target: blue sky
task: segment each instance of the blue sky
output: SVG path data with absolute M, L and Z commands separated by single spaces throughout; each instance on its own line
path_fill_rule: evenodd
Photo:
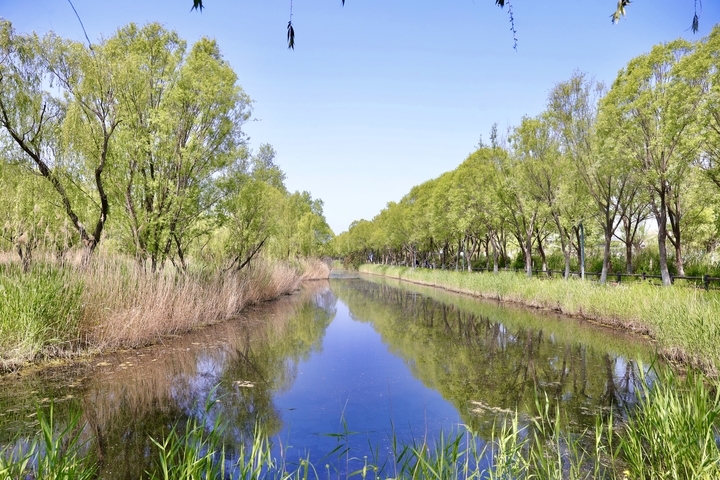
M 217 39 L 224 56 L 238 74 L 240 84 L 254 101 L 254 119 L 243 127 L 253 148 L 268 142 L 278 151 L 277 162 L 287 175 L 288 189 L 308 191 L 325 202 L 325 215 L 335 234 L 347 229 L 352 221 L 375 216 L 390 201 L 398 201 L 411 187 L 457 167 L 475 147 L 481 134 L 487 140 L 491 125 L 497 121 L 501 131 L 518 124 L 523 115 L 539 115 L 554 84 L 568 78 L 577 68 L 608 84 L 631 58 L 649 51 L 653 45 L 682 37 L 698 41 L 720 22 L 720 1 L 703 0 L 698 35 L 689 31 L 695 0 L 635 0 L 627 9 L 628 16 L 615 26 L 609 21 L 616 0 L 513 0 L 518 46 L 515 52 L 507 12 L 496 7 L 493 0 L 346 0 L 344 8 L 339 0 L 293 0 L 293 22 L 296 32 L 296 49 L 286 49 L 286 27 L 290 14 L 290 0 L 204 0 L 204 13 L 190 12 L 192 0 L 72 0 L 92 41 L 111 36 L 118 28 L 132 21 L 140 24 L 157 21 L 179 33 L 190 44 L 204 35 Z M 83 31 L 67 0 L 0 0 L 0 16 L 10 20 L 18 32 L 53 32 L 83 42 Z

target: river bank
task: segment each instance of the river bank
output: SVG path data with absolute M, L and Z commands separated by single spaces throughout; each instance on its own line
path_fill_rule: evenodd
M 164 336 L 177 334 L 232 318 L 249 305 L 274 299 L 297 290 L 303 280 L 329 278 L 329 267 L 318 259 L 306 259 L 287 262 L 259 260 L 241 271 L 202 270 L 180 273 L 173 269 L 151 272 L 140 269 L 130 260 L 120 257 L 97 258 L 86 270 L 49 261 L 37 262 L 29 272 L 23 272 L 20 264 L 0 261 L 0 372 L 9 372 L 37 363 L 54 359 L 101 353 L 120 348 L 135 348 L 159 342 Z
M 546 309 L 585 319 L 615 328 L 620 328 L 650 337 L 657 345 L 659 355 L 672 363 L 699 369 L 709 376 L 717 378 L 720 365 L 720 294 L 681 286 L 659 287 L 645 283 L 614 285 L 602 285 L 589 281 L 542 278 L 530 278 L 511 272 L 500 272 L 496 274 L 408 268 L 379 265 L 361 265 L 360 272 L 393 278 L 479 297 L 525 305 L 534 308 Z

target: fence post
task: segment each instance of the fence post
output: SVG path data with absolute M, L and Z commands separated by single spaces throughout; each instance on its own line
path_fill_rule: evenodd
M 709 289 L 709 276 L 708 274 L 704 274 L 703 277 L 703 282 L 705 290 L 708 291 Z
M 642 280 L 645 281 L 646 279 L 646 275 L 644 271 L 642 273 Z
M 621 281 L 621 274 L 619 273 L 617 273 L 617 283 L 619 284 Z
M 671 284 L 674 284 L 674 275 L 672 274 L 670 274 L 670 278 Z

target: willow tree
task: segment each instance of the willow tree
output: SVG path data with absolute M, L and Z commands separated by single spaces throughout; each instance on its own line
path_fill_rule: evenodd
M 177 35 L 154 23 L 140 28 L 131 23 L 106 42 L 116 61 L 125 64 L 117 94 L 122 98 L 123 123 L 120 128 L 124 143 L 120 155 L 122 162 L 116 174 L 116 191 L 124 207 L 130 249 L 141 262 L 149 259 L 153 271 L 168 258 L 185 267 L 188 245 L 213 223 L 203 221 L 224 195 L 216 183 L 232 165 L 243 158 L 246 138 L 240 128 L 250 115 L 250 100 L 237 84 L 237 75 L 222 57 L 216 41 L 201 37 L 186 53 L 186 45 Z
M 699 165 L 716 187 L 720 190 L 720 26 L 716 26 L 708 37 L 701 42 L 688 60 L 696 74 L 705 80 L 704 94 L 700 112 L 697 118 L 695 130 L 699 135 L 702 142 L 699 159 Z
M 592 208 L 587 216 L 596 220 L 601 227 L 604 239 L 603 264 L 600 283 L 606 282 L 610 266 L 611 242 L 621 220 L 618 214 L 621 204 L 628 194 L 631 174 L 627 159 L 615 150 L 601 144 L 602 140 L 611 141 L 611 135 L 599 136 L 597 128 L 598 118 L 598 102 L 604 91 L 604 86 L 587 77 L 584 73 L 577 72 L 567 81 L 558 83 L 551 92 L 548 104 L 548 116 L 557 132 L 563 152 L 571 161 L 578 176 L 582 180 L 583 190 L 591 198 Z M 583 215 L 576 219 L 578 223 L 588 218 Z M 607 116 L 607 124 L 612 125 L 612 116 Z
M 25 164 L 31 170 L 45 178 L 57 197 L 57 201 L 79 235 L 84 247 L 83 264 L 87 265 L 101 238 L 110 213 L 110 206 L 106 189 L 107 168 L 112 159 L 113 140 L 119 121 L 114 84 L 114 70 L 106 61 L 104 45 L 97 45 L 90 49 L 79 43 L 64 40 L 51 33 L 42 39 L 35 35 L 17 35 L 8 21 L 1 21 L 0 29 L 0 126 L 4 132 L 4 141 L 10 156 Z
M 689 63 L 679 61 L 692 52 L 692 44 L 682 40 L 677 40 L 671 43 L 655 46 L 650 53 L 633 59 L 619 74 L 611 89 L 602 102 L 603 122 L 602 130 L 609 149 L 634 161 L 634 165 L 651 193 L 650 204 L 658 226 L 659 265 L 664 285 L 669 285 L 671 281 L 668 267 L 667 244 L 668 239 L 675 248 L 675 260 L 678 275 L 684 275 L 681 229 L 684 207 L 682 195 L 684 183 L 697 153 L 691 131 L 703 97 L 703 82 L 688 71 Z
M 456 201 L 465 208 L 461 210 L 466 230 L 479 237 L 484 237 L 486 261 L 488 269 L 492 249 L 493 270 L 496 274 L 499 269 L 499 257 L 504 257 L 505 253 L 503 246 L 504 215 L 497 201 L 496 193 L 500 179 L 497 166 L 499 161 L 507 155 L 502 148 L 483 146 L 473 153 L 455 170 L 456 182 L 459 186 Z

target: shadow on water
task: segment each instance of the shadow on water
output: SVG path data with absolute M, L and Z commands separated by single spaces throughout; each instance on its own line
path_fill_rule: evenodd
M 304 412 L 321 408 L 318 404 L 340 391 L 370 390 L 357 384 L 357 377 L 371 372 L 350 375 L 339 362 L 329 366 L 317 365 L 336 348 L 328 342 L 347 331 L 359 352 L 383 351 L 376 355 L 377 371 L 386 376 L 393 361 L 403 364 L 406 375 L 456 410 L 458 420 L 488 439 L 496 419 L 517 411 L 527 417 L 535 415 L 538 395 L 560 403 L 568 415 L 568 429 L 594 425 L 594 415 L 634 402 L 634 384 L 638 377 L 638 359 L 650 360 L 653 349 L 634 338 L 565 318 L 482 301 L 429 288 L 410 286 L 386 280 L 349 277 L 307 283 L 297 294 L 252 308 L 238 319 L 165 340 L 161 345 L 89 359 L 83 362 L 0 378 L 0 445 L 37 432 L 36 409 L 53 401 L 57 419 L 74 410 L 82 410 L 83 434 L 100 465 L 100 478 L 140 479 L 151 466 L 154 446 L 150 438 L 163 438 L 176 423 L 201 415 L 205 401 L 218 399 L 207 422 L 222 418 L 230 458 L 252 434 L 256 422 L 262 422 L 270 436 L 284 438 L 291 417 L 296 426 L 302 424 Z M 325 384 L 304 397 L 295 391 L 312 375 L 356 382 L 355 387 Z M 308 426 L 293 443 L 315 442 L 325 426 Z M 378 420 L 389 426 L 385 412 L 371 410 L 360 422 Z M 352 368 L 364 367 L 374 361 L 360 353 Z M 424 395 L 414 386 L 407 388 L 407 399 Z M 395 403 L 395 412 L 415 407 Z M 317 459 L 329 451 L 312 451 L 312 458 Z M 301 397 L 311 404 L 293 408 Z M 391 379 L 364 380 L 389 385 Z M 327 328 L 343 320 L 343 328 Z M 332 413 L 336 426 L 341 420 L 337 413 Z M 372 332 L 358 336 L 359 328 Z M 384 440 L 367 438 L 373 444 Z

